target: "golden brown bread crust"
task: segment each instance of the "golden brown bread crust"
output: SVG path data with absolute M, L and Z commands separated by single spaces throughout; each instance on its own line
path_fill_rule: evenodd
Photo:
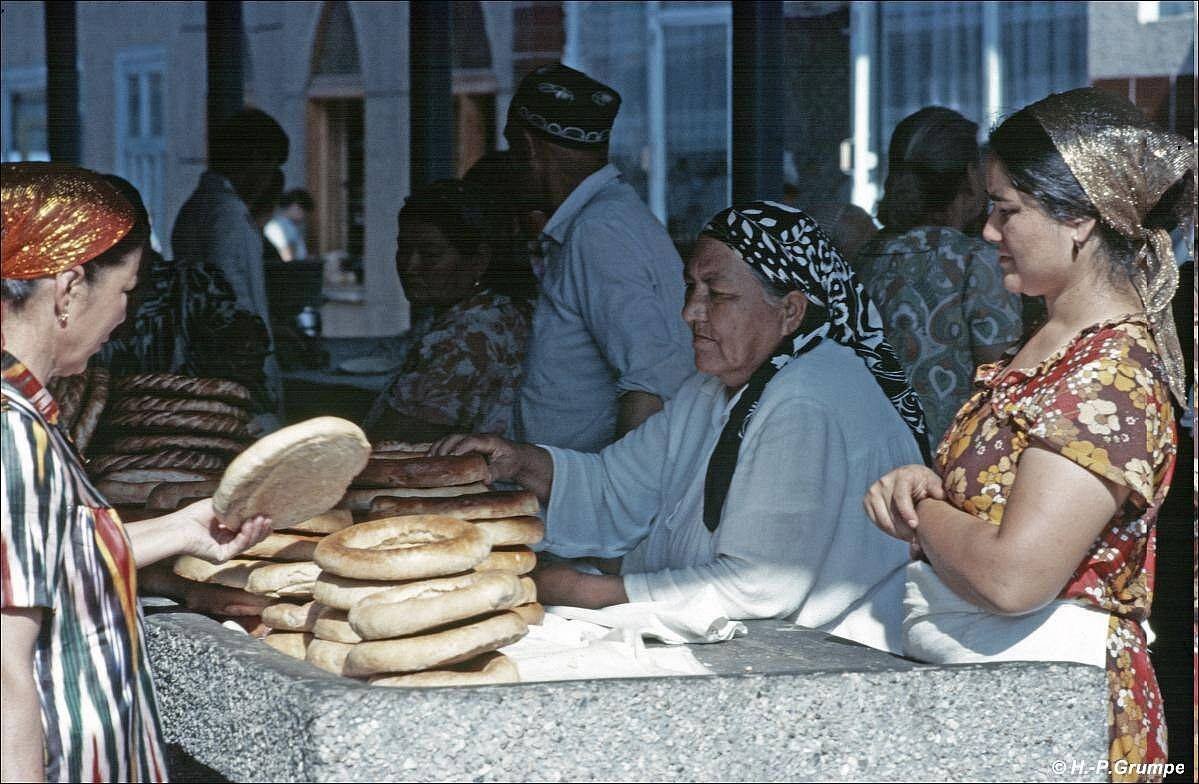
M 458 578 L 428 580 L 397 587 L 371 595 L 358 602 L 348 612 L 348 623 L 361 639 L 372 640 L 397 638 L 423 632 L 451 623 L 514 607 L 522 603 L 524 591 L 519 578 L 512 574 L 503 572 L 475 573 Z
M 272 630 L 266 636 L 262 638 L 263 642 L 281 653 L 300 660 L 305 660 L 307 648 L 313 639 L 313 635 L 308 633 L 282 632 Z
M 405 453 L 420 456 L 426 455 L 433 445 L 430 443 L 413 443 L 395 440 L 384 440 L 372 444 L 372 451 L 375 453 Z
M 140 412 L 114 416 L 109 421 L 110 429 L 147 433 L 167 433 L 213 435 L 248 441 L 251 437 L 246 424 L 232 417 L 212 414 L 178 414 L 163 412 Z
M 541 625 L 544 620 L 545 614 L 545 609 L 540 603 L 534 602 L 519 605 L 511 609 L 512 611 L 520 615 L 527 625 Z
M 95 432 L 108 400 L 110 378 L 106 368 L 95 367 L 88 370 L 88 390 L 79 415 L 71 432 L 75 446 L 80 454 L 85 454 Z
M 144 454 L 108 454 L 89 459 L 86 467 L 93 476 L 105 476 L 118 471 L 134 469 L 176 469 L 194 471 L 219 471 L 224 469 L 227 460 L 217 455 L 185 449 L 169 449 L 159 452 Z
M 314 599 L 322 605 L 347 611 L 367 596 L 396 587 L 396 581 L 364 581 L 341 577 L 322 570 L 314 584 Z
M 208 379 L 161 373 L 148 373 L 128 376 L 120 380 L 118 387 L 122 392 L 130 393 L 134 392 L 154 394 L 160 396 L 184 396 L 216 399 L 228 403 L 245 407 L 251 404 L 253 398 L 247 388 L 235 382 L 221 379 Z
M 373 502 L 377 499 L 386 497 L 424 499 L 437 498 L 455 498 L 487 492 L 488 488 L 484 483 L 478 482 L 473 484 L 449 487 L 427 488 L 349 488 L 338 505 L 354 511 L 369 511 Z
M 431 670 L 403 675 L 381 675 L 369 677 L 369 682 L 374 686 L 399 687 L 426 687 L 471 686 L 512 683 L 520 682 L 519 672 L 511 659 L 497 652 L 491 652 L 443 669 Z
M 322 640 L 313 638 L 308 645 L 305 658 L 308 662 L 321 669 L 336 675 L 344 675 L 344 665 L 349 654 L 355 646 L 351 644 Z
M 188 397 L 169 397 L 149 395 L 124 395 L 113 404 L 112 409 L 115 414 L 148 412 L 185 413 L 202 413 L 229 416 L 243 422 L 249 422 L 251 417 L 248 411 L 241 407 L 213 399 Z
M 313 600 L 302 604 L 291 602 L 276 602 L 262 608 L 261 615 L 264 624 L 274 630 L 293 632 L 311 632 L 313 624 L 322 606 Z
M 380 517 L 423 514 L 451 516 L 469 520 L 495 519 L 530 515 L 534 515 L 541 509 L 535 494 L 525 490 L 515 491 L 488 491 L 445 498 L 377 496 L 369 505 L 372 516 Z
M 447 575 L 468 570 L 487 556 L 489 545 L 483 533 L 471 523 L 454 518 L 439 516 L 412 516 L 385 518 L 355 525 L 326 537 L 316 548 L 315 560 L 323 570 L 344 577 L 363 580 L 406 580 Z
M 122 469 L 113 471 L 105 476 L 105 480 L 127 483 L 181 483 L 207 481 L 214 478 L 214 473 L 180 469 L 168 469 L 141 468 L 137 469 Z
M 51 382 L 49 388 L 52 396 L 59 407 L 59 421 L 60 427 L 65 428 L 67 432 L 72 432 L 81 411 L 87 390 L 90 372 L 86 371 L 72 376 L 58 378 Z
M 472 521 L 485 533 L 492 547 L 504 547 L 520 545 L 531 545 L 539 542 L 544 538 L 545 528 L 544 524 L 539 518 L 532 516 L 519 516 L 488 520 L 478 520 Z
M 248 558 L 263 558 L 281 561 L 312 561 L 315 550 L 322 537 L 317 536 L 276 532 L 268 535 L 265 539 L 242 552 L 239 557 Z
M 475 571 L 503 571 L 521 575 L 531 572 L 536 566 L 537 560 L 536 553 L 526 546 L 502 548 L 493 548 L 487 558 L 474 567 Z
M 228 459 L 245 449 L 245 444 L 232 439 L 215 436 L 187 435 L 150 435 L 146 436 L 123 436 L 112 441 L 111 452 L 115 454 L 144 454 L 158 452 L 169 449 L 180 449 L 224 455 Z
M 353 481 L 354 487 L 376 487 L 433 488 L 466 485 L 487 480 L 489 475 L 486 462 L 480 454 L 457 456 L 406 458 L 372 457 Z
M 351 646 L 342 669 L 342 674 L 357 677 L 386 673 L 401 673 L 433 669 L 461 662 L 516 642 L 527 633 L 528 627 L 519 615 L 510 610 L 447 626 L 429 633 L 399 639 L 368 641 Z
M 318 639 L 349 644 L 360 643 L 362 639 L 348 623 L 346 611 L 317 604 L 318 609 L 312 630 L 313 635 Z
M 219 480 L 207 480 L 208 481 L 173 482 L 158 484 L 149 494 L 145 502 L 148 510 L 159 512 L 170 512 L 175 511 L 185 505 L 211 496 L 219 484 Z
M 293 533 L 320 534 L 330 534 L 343 529 L 353 524 L 352 511 L 342 509 L 332 509 L 327 512 L 314 516 L 308 519 L 278 530 Z

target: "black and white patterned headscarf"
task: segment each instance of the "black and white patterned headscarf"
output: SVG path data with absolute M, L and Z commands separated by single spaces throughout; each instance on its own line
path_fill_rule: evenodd
M 923 410 L 883 332 L 881 317 L 853 272 L 815 221 L 800 210 L 778 203 L 761 201 L 732 206 L 714 216 L 700 234 L 722 241 L 779 289 L 801 291 L 825 316 L 820 319 L 805 317 L 797 331 L 783 340 L 772 357 L 755 371 L 733 410 L 709 462 L 705 486 L 704 519 L 709 531 L 717 527 L 736 463 L 741 440 L 766 385 L 790 361 L 815 347 L 826 338 L 851 348 L 861 358 L 916 439 L 925 461 L 930 462 Z

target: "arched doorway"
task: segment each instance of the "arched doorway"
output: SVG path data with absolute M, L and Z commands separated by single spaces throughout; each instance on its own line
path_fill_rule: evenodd
M 343 269 L 355 272 L 355 284 L 361 284 L 365 221 L 364 182 L 365 166 L 364 143 L 364 93 L 357 35 L 349 2 L 325 2 L 315 35 L 308 91 L 307 116 L 307 181 L 316 205 L 316 218 L 310 243 L 322 253 L 344 254 Z

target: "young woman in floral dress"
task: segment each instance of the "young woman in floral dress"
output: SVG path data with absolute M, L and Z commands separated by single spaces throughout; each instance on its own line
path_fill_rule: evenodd
M 1176 439 L 1169 395 L 1183 398 L 1186 382 L 1169 306 L 1178 279 L 1168 231 L 1194 207 L 1194 152 L 1183 138 L 1155 129 L 1125 100 L 1089 88 L 1051 96 L 1016 113 L 992 132 L 986 184 L 993 206 L 983 237 L 997 244 L 1007 290 L 1046 298 L 1049 319 L 1026 343 L 997 363 L 978 368 L 973 395 L 959 412 L 936 453 L 935 469 L 908 465 L 883 476 L 865 496 L 867 511 L 881 530 L 910 542 L 917 559 L 908 567 L 903 644 L 908 656 L 939 663 L 1020 660 L 1076 661 L 1106 667 L 1109 687 L 1109 773 L 1113 780 L 1160 779 L 1167 750 L 1161 697 L 1148 653 L 1148 619 L 1153 589 L 1155 520 L 1173 475 Z

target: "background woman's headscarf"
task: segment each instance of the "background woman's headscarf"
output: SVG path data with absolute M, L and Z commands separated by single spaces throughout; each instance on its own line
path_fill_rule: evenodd
M 1164 363 L 1171 392 L 1185 406 L 1186 380 L 1183 358 L 1170 306 L 1179 278 L 1170 235 L 1164 228 L 1147 229 L 1143 222 L 1165 192 L 1190 172 L 1189 202 L 1194 205 L 1195 150 L 1183 137 L 1154 127 L 1136 107 L 1121 97 L 1092 88 L 1082 88 L 1047 97 L 1029 107 L 1106 224 L 1125 237 L 1141 243 L 1130 272 L 1133 284 L 1140 296 Z
M 26 280 L 53 276 L 93 259 L 116 245 L 134 225 L 136 213 L 125 198 L 98 174 L 75 166 L 51 163 L 7 163 L 0 166 L 0 183 L 3 218 L 1 278 Z
M 741 439 L 767 383 L 793 359 L 807 352 L 827 338 L 852 349 L 863 361 L 914 436 L 926 463 L 930 459 L 923 410 L 882 330 L 881 318 L 851 269 L 815 221 L 801 211 L 779 203 L 760 201 L 731 207 L 715 215 L 700 234 L 720 240 L 779 289 L 800 291 L 824 312 L 825 319 L 805 318 L 796 332 L 782 341 L 774 355 L 754 372 L 735 406 L 709 462 L 705 485 L 704 520 L 710 531 L 717 527 L 735 466 Z

